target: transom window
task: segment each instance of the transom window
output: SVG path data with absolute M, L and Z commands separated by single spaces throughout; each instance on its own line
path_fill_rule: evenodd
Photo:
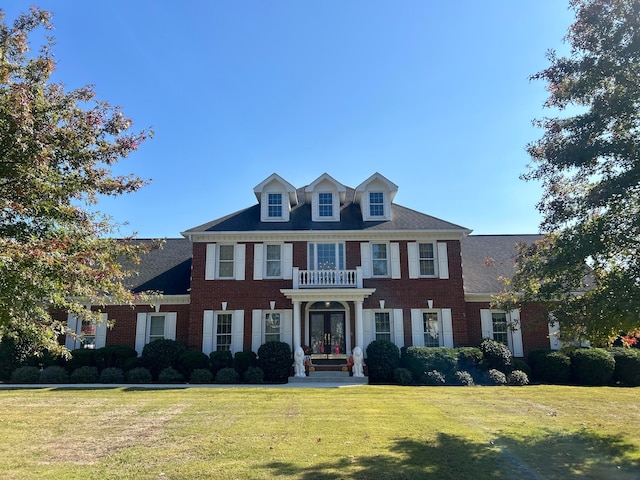
M 375 318 L 375 340 L 384 340 L 391 341 L 391 328 L 390 317 L 389 312 L 375 312 L 374 316 Z
M 272 218 L 278 218 L 282 217 L 282 193 L 268 193 L 268 216 Z
M 369 204 L 370 216 L 375 217 L 380 217 L 384 216 L 384 194 L 381 192 L 369 192 Z
M 507 317 L 506 313 L 502 312 L 492 312 L 493 341 L 494 340 L 508 346 L 508 332 Z
M 232 313 L 217 313 L 216 340 L 216 351 L 231 351 L 232 331 Z
M 266 245 L 266 277 L 281 277 L 281 272 L 282 250 L 281 245 Z
M 309 251 L 308 260 L 308 270 L 345 270 L 344 247 L 344 243 L 310 243 L 308 246 Z
M 387 244 L 371 244 L 372 252 L 372 270 L 374 276 L 388 276 L 388 261 Z
M 233 278 L 234 274 L 234 253 L 235 247 L 232 245 L 220 245 L 219 249 L 218 268 L 218 278 Z
M 265 315 L 265 343 L 271 341 L 280 341 L 281 323 L 281 314 L 278 312 L 266 312 Z
M 149 318 L 149 329 L 148 327 L 149 337 L 148 342 L 151 342 L 155 340 L 164 339 L 165 325 L 165 315 L 150 315 Z
M 437 312 L 423 312 L 424 343 L 424 346 L 429 347 L 436 347 L 440 346 L 440 342 L 439 325 L 438 316 Z
M 419 246 L 419 256 L 420 272 L 420 276 L 435 276 L 435 264 L 434 245 L 431 243 L 420 243 Z
M 333 194 L 330 192 L 318 193 L 318 213 L 320 217 L 333 217 Z

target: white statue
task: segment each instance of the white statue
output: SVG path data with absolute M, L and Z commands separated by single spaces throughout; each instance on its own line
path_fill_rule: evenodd
M 297 347 L 294 353 L 294 377 L 306 377 L 304 361 L 305 357 L 304 351 L 301 347 Z
M 357 346 L 353 350 L 353 358 L 354 362 L 353 369 L 353 377 L 364 377 L 363 367 L 363 363 L 364 359 L 363 356 L 363 352 L 361 348 Z

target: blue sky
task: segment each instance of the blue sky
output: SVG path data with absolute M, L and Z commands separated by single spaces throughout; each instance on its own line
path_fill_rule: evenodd
M 99 209 L 124 225 L 121 234 L 137 232 L 139 237 L 177 237 L 182 231 L 257 203 L 252 188 L 275 171 L 297 188 L 309 184 L 325 171 L 347 186 L 355 187 L 377 170 L 399 186 L 396 203 L 472 229 L 476 234 L 537 233 L 540 219 L 535 207 L 542 193 L 540 185 L 519 180 L 529 161 L 524 147 L 542 134 L 530 124 L 534 118 L 554 114 L 541 108 L 546 95 L 543 82 L 531 82 L 528 77 L 549 65 L 544 53 L 549 49 L 567 50 L 562 40 L 574 16 L 564 0 L 461 0 L 454 2 L 435 0 L 363 0 L 319 1 L 304 0 L 204 1 L 116 0 L 102 1 L 41 0 L 38 5 L 54 14 L 57 63 L 56 79 L 71 88 L 94 83 L 98 98 L 122 107 L 137 128 L 152 127 L 156 136 L 117 166 L 117 173 L 132 173 L 154 181 L 139 192 L 100 202 Z M 10 22 L 34 2 L 17 0 L 2 8 Z

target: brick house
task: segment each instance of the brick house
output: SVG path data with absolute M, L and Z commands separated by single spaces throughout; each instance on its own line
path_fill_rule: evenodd
M 116 344 L 132 346 L 140 353 L 145 344 L 157 338 L 172 338 L 207 354 L 215 350 L 256 350 L 268 340 L 281 340 L 294 348 L 307 345 L 317 358 L 346 358 L 357 345 L 364 349 L 374 339 L 387 339 L 399 346 L 470 346 L 487 336 L 507 344 L 517 358 L 526 355 L 531 349 L 556 347 L 548 325 L 537 311 L 497 311 L 490 308 L 491 296 L 501 290 L 499 277 L 512 275 L 516 242 L 533 242 L 537 235 L 471 235 L 471 230 L 393 203 L 399 187 L 377 172 L 355 188 L 349 188 L 325 173 L 307 186 L 297 188 L 275 173 L 253 188 L 258 204 L 182 232 L 183 238 L 168 239 L 163 249 L 145 255 L 131 288 L 135 291 L 159 290 L 164 294 L 150 305 L 104 307 L 103 317 L 116 320 L 114 327 L 83 325 L 69 317 L 69 327 L 84 332 L 84 339 L 67 338 L 68 348 Z

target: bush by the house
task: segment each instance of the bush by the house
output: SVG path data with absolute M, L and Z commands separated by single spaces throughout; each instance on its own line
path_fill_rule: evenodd
M 142 363 L 141 358 L 136 356 L 137 357 L 126 358 L 123 362 L 123 367 L 122 367 L 124 371 L 129 371 L 135 368 L 143 367 Z
M 529 385 L 529 380 L 528 375 L 524 371 L 520 370 L 513 370 L 507 377 L 507 382 L 509 385 L 520 386 Z
M 490 369 L 487 374 L 489 382 L 494 385 L 504 385 L 507 383 L 507 379 L 506 375 L 502 372 L 496 369 Z
M 152 376 L 150 372 L 147 368 L 143 367 L 137 367 L 127 372 L 126 379 L 127 383 L 138 384 L 146 384 L 152 382 Z
M 482 362 L 488 370 L 494 369 L 504 373 L 510 372 L 512 368 L 513 355 L 507 346 L 502 343 L 485 337 L 480 343 L 478 347 L 482 352 L 483 356 Z
M 615 367 L 613 375 L 613 382 L 627 386 L 640 386 L 640 350 L 633 348 L 613 348 L 611 353 L 615 361 Z
M 367 357 L 367 364 L 370 383 L 393 383 L 393 378 L 394 370 L 400 366 L 400 352 L 397 346 L 392 342 L 385 340 L 375 340 L 368 345 L 366 349 Z
M 9 380 L 13 371 L 20 366 L 19 358 L 19 354 L 12 339 L 5 337 L 0 342 L 0 381 L 5 381 Z
M 475 384 L 472 376 L 469 372 L 465 371 L 457 371 L 454 376 L 455 378 L 455 382 L 460 385 L 468 386 L 472 386 Z
M 452 380 L 458 365 L 458 351 L 452 348 L 442 347 L 423 347 L 411 346 L 402 349 L 401 362 L 401 366 L 411 371 L 413 379 L 416 383 L 423 383 L 424 379 L 424 372 L 431 371 L 437 371 L 443 374 L 447 380 Z
M 40 383 L 51 384 L 58 384 L 65 383 L 69 381 L 69 376 L 65 368 L 57 365 L 53 365 L 45 368 L 40 372 Z
M 244 382 L 248 384 L 262 384 L 264 380 L 264 373 L 260 367 L 250 366 L 244 373 Z
M 209 354 L 210 360 L 210 365 L 211 371 L 215 379 L 217 372 L 223 368 L 231 368 L 233 365 L 233 357 L 231 351 L 214 351 Z
M 187 378 L 189 378 L 194 370 L 199 369 L 208 369 L 210 362 L 209 356 L 200 351 L 190 350 L 181 354 L 179 360 L 179 366 L 178 370 Z
M 200 368 L 193 370 L 190 376 L 190 384 L 208 384 L 213 382 L 213 375 L 209 369 Z
M 161 370 L 169 367 L 176 368 L 178 367 L 180 357 L 186 350 L 183 344 L 175 340 L 167 339 L 157 339 L 144 346 L 141 357 L 142 365 L 148 369 L 152 373 L 153 378 L 157 378 Z
M 125 368 L 125 362 L 129 359 L 134 359 L 138 356 L 136 350 L 128 346 L 116 345 L 110 345 L 95 350 L 95 364 L 99 370 L 115 367 L 123 369 Z
M 112 383 L 116 384 L 120 383 L 124 383 L 125 379 L 124 372 L 121 368 L 113 367 L 108 367 L 100 372 L 100 382 L 109 384 Z
M 291 349 L 288 343 L 274 341 L 272 342 L 267 342 L 259 347 L 258 354 L 258 366 L 264 371 L 264 380 L 267 382 L 286 383 L 288 379 L 293 361 Z
M 224 368 L 219 370 L 215 378 L 215 384 L 235 384 L 240 383 L 240 377 L 237 372 L 234 368 Z
M 179 383 L 184 382 L 184 377 L 182 373 L 172 367 L 168 367 L 162 370 L 161 370 L 158 376 L 158 381 L 162 383 Z
M 9 379 L 10 383 L 23 384 L 34 384 L 39 382 L 40 374 L 40 368 L 33 366 L 23 366 L 19 367 L 12 372 Z
M 532 372 L 530 367 L 527 362 L 522 359 L 513 358 L 512 363 L 512 370 L 519 370 L 527 374 L 528 377 L 530 377 Z
M 412 372 L 405 368 L 399 367 L 394 370 L 394 381 L 396 384 L 406 386 L 412 384 L 413 380 Z
M 607 385 L 611 383 L 615 367 L 615 360 L 609 352 L 600 348 L 580 348 L 572 351 L 570 355 L 571 361 L 571 369 L 573 382 L 583 385 Z
M 472 372 L 476 372 L 480 370 L 483 357 L 482 351 L 476 347 L 460 347 L 456 348 L 458 359 L 458 366 L 459 370 L 463 371 Z
M 532 351 L 529 355 L 529 362 L 531 366 L 532 378 L 537 381 L 544 383 L 557 384 L 566 384 L 570 382 L 571 378 L 571 358 L 561 351 L 548 350 L 538 350 Z
M 436 370 L 426 371 L 424 376 L 422 382 L 427 385 L 445 385 L 446 381 L 445 375 L 440 372 Z
M 244 351 L 235 353 L 233 365 L 236 370 L 239 374 L 242 377 L 248 368 L 256 365 L 256 360 L 257 356 L 255 352 L 251 351 Z
M 81 348 L 70 351 L 71 357 L 67 360 L 65 366 L 68 372 L 72 372 L 81 367 L 88 366 L 96 366 L 96 361 L 95 354 L 96 350 L 87 348 Z
M 98 369 L 94 366 L 84 366 L 78 368 L 74 370 L 70 376 L 70 381 L 73 383 L 97 383 L 99 379 Z

